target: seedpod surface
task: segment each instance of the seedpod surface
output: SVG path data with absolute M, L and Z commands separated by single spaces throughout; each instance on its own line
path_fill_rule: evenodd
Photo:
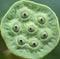
M 8 11 L 4 16 L 1 22 L 1 34 L 7 46 L 12 53 L 16 55 L 24 58 L 28 58 L 35 59 L 42 58 L 50 52 L 55 48 L 59 41 L 59 25 L 57 17 L 53 11 L 48 6 L 36 3 L 35 2 L 22 0 L 23 1 L 19 1 L 13 4 Z

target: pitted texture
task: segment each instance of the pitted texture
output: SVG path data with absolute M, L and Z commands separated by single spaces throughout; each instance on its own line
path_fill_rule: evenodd
M 19 1 L 14 4 L 13 5 L 8 11 L 3 18 L 1 24 L 1 33 L 7 46 L 12 53 L 14 53 L 14 54 L 24 58 L 31 58 L 31 59 L 35 58 L 35 59 L 44 57 L 46 55 L 51 51 L 52 51 L 52 50 L 57 44 L 59 40 L 59 26 L 57 17 L 53 11 L 48 7 L 44 5 L 35 3 L 36 2 L 28 1 Z

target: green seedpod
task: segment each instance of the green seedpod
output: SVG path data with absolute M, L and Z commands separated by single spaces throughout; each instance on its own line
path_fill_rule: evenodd
M 6 44 L 6 45 L 11 52 L 16 55 L 25 59 L 25 58 L 28 59 L 40 59 L 42 58 L 52 51 L 57 45 L 59 41 L 59 24 L 58 19 L 56 15 L 52 9 L 45 5 L 37 3 L 32 1 L 26 0 L 22 0 L 20 1 L 19 1 L 13 4 L 7 12 L 2 19 L 1 24 L 1 34 Z

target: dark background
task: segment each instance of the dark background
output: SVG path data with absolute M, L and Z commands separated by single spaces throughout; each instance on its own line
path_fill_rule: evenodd
M 60 23 L 60 0 L 31 0 L 36 2 L 39 3 L 44 4 L 48 6 L 53 9 L 57 16 L 59 20 Z M 0 0 L 0 22 L 1 20 L 1 19 L 3 16 L 14 2 L 19 1 L 17 0 Z M 59 43 L 55 49 L 53 51 L 43 58 L 44 59 L 60 59 L 60 41 Z M 5 54 L 6 47 L 4 46 L 6 46 L 3 40 L 2 39 L 1 37 L 0 42 L 0 59 L 17 59 L 18 58 L 19 59 L 19 57 L 12 55 L 15 57 L 11 57 L 11 54 L 9 58 L 5 58 L 7 57 L 3 54 Z M 10 55 L 6 56 L 8 57 Z M 20 59 L 22 59 L 21 57 Z M 6 51 L 6 53 L 7 53 L 7 52 Z M 9 53 L 9 52 L 8 51 L 8 53 Z

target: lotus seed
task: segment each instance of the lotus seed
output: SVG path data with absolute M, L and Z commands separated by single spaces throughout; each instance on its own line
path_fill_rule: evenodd
M 44 33 L 43 31 L 42 36 L 41 38 L 44 39 L 48 37 L 48 35 L 45 31 Z
M 31 48 L 32 47 L 35 47 L 39 44 L 37 42 L 33 41 L 30 43 Z
M 21 46 L 22 45 L 25 43 L 23 39 L 19 39 L 18 42 Z
M 44 18 L 43 17 L 39 17 L 38 20 L 38 21 L 40 24 L 44 24 L 45 22 Z
M 13 28 L 14 31 L 17 32 L 19 31 L 19 26 L 18 25 L 14 25 Z
M 30 28 L 28 28 L 29 33 L 30 32 L 34 32 L 34 30 L 31 26 Z
M 27 18 L 28 17 L 28 13 L 27 12 L 23 12 L 21 16 L 23 17 L 21 18 Z

